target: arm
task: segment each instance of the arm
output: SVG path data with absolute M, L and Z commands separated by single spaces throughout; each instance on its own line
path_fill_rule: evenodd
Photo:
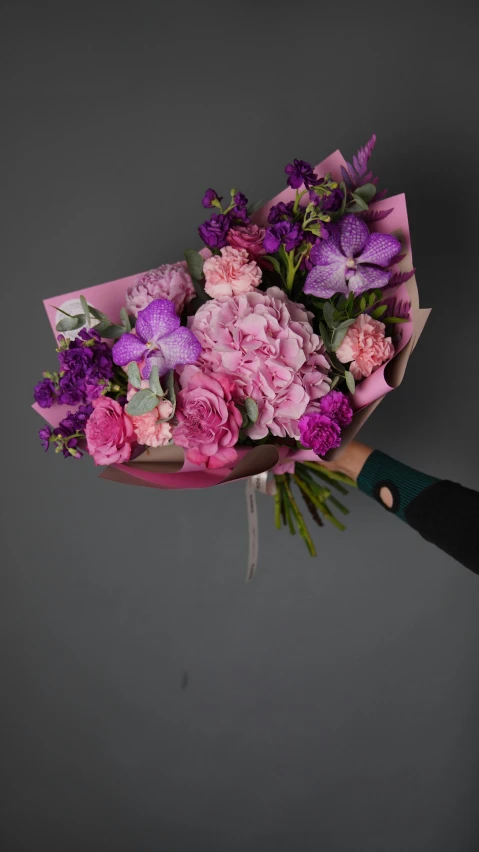
M 474 572 L 479 574 L 479 493 L 454 482 L 439 479 L 420 472 L 380 452 L 358 442 L 353 441 L 336 461 L 323 464 L 331 469 L 340 471 L 356 481 L 359 489 L 375 499 L 389 511 L 397 515 L 422 536 Z

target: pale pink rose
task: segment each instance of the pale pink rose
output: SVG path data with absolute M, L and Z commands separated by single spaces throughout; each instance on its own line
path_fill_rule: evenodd
M 254 259 L 266 254 L 263 244 L 265 229 L 253 223 L 249 223 L 243 226 L 238 226 L 229 230 L 227 235 L 227 239 L 230 246 L 237 249 L 245 249 L 248 253 L 250 257 Z
M 106 465 L 125 462 L 131 457 L 131 444 L 136 442 L 136 438 L 131 420 L 125 413 L 121 405 L 113 399 L 104 396 L 94 399 L 92 403 L 94 409 L 86 424 L 85 431 L 89 454 L 93 456 L 96 465 Z
M 245 249 L 237 249 L 227 246 L 221 250 L 221 254 L 210 257 L 204 262 L 205 292 L 214 299 L 236 296 L 251 291 L 259 285 L 262 277 L 262 271 L 255 261 L 250 260 L 248 253 Z
M 264 293 L 256 290 L 224 301 L 209 301 L 202 305 L 190 322 L 190 327 L 203 346 L 199 362 L 203 371 L 210 374 L 225 373 L 233 380 L 233 399 L 241 403 L 248 395 L 258 404 L 259 419 L 246 430 L 252 439 L 263 439 L 270 433 L 278 437 L 299 438 L 298 421 L 311 399 L 321 398 L 330 390 L 329 365 L 325 357 L 321 339 L 314 333 L 310 321 L 312 317 L 301 304 L 291 302 L 280 288 L 272 287 Z M 183 373 L 180 380 L 183 387 Z
M 219 373 L 213 377 L 202 372 L 197 367 L 189 366 L 184 369 L 182 375 L 183 390 L 178 394 L 176 414 L 178 423 L 173 432 L 173 438 L 175 443 L 185 448 L 188 460 L 196 464 L 202 464 L 211 469 L 225 466 L 235 461 L 238 455 L 234 448 L 238 440 L 242 417 L 231 398 L 232 382 L 230 378 Z
M 186 304 L 194 298 L 195 293 L 191 278 L 187 270 L 186 262 L 182 261 L 174 264 L 167 264 L 151 270 L 138 277 L 135 286 L 128 288 L 126 295 L 126 308 L 131 315 L 137 317 L 139 311 L 144 309 L 155 299 L 168 299 L 174 303 L 176 312 L 179 316 Z
M 342 342 L 336 351 L 336 356 L 342 363 L 349 364 L 349 369 L 356 381 L 370 375 L 376 368 L 393 356 L 394 350 L 391 338 L 385 336 L 385 324 L 372 318 L 366 314 L 361 314 L 349 328 Z

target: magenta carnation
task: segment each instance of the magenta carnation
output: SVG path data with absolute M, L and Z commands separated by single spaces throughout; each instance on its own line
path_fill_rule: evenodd
M 299 438 L 298 420 L 304 413 L 310 401 L 324 396 L 329 390 L 329 364 L 325 357 L 321 339 L 314 333 L 310 321 L 311 316 L 302 305 L 290 301 L 282 290 L 274 286 L 264 293 L 256 290 L 220 301 L 213 300 L 206 302 L 190 320 L 190 328 L 201 343 L 202 349 L 198 362 L 203 371 L 213 375 L 220 372 L 230 376 L 234 382 L 233 397 L 239 403 L 249 396 L 258 404 L 259 414 L 256 422 L 247 428 L 248 435 L 255 440 L 266 437 L 269 433 L 279 437 Z
M 345 427 L 351 423 L 353 415 L 353 410 L 347 396 L 340 391 L 332 390 L 319 400 L 319 405 L 314 409 L 336 421 L 341 428 Z
M 339 424 L 335 420 L 317 411 L 308 414 L 304 414 L 299 421 L 299 427 L 301 444 L 306 448 L 311 449 L 319 456 L 324 456 L 330 449 L 339 448 L 341 441 L 341 432 Z
M 178 316 L 182 312 L 186 304 L 194 298 L 195 294 L 194 288 L 185 262 L 180 262 L 173 264 L 166 264 L 143 274 L 138 279 L 136 285 L 128 288 L 126 296 L 126 307 L 129 313 L 137 317 L 139 312 L 149 305 L 153 300 L 165 298 L 173 302 Z

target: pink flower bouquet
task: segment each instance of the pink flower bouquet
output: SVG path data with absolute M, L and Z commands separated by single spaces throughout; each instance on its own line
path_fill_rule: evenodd
M 334 488 L 345 494 L 344 477 L 327 471 L 319 462 L 341 452 L 384 396 L 402 380 L 406 363 L 429 313 L 419 310 L 404 195 L 385 200 L 367 164 L 376 141 L 374 136 L 348 165 L 337 152 L 314 169 L 302 159 L 286 165 L 287 189 L 267 204 L 249 206 L 245 195 L 233 189 L 226 202 L 211 188 L 206 191 L 202 206 L 212 212 L 198 230 L 205 248 L 185 251 L 185 261 L 44 302 L 57 341 L 58 371 L 44 373 L 34 392 L 35 407 L 49 423 L 39 431 L 45 451 L 52 447 L 68 459 L 90 454 L 97 465 L 107 466 L 102 477 L 124 483 L 159 488 L 200 488 L 258 475 L 265 490 L 275 494 L 276 523 L 299 531 L 313 555 L 315 548 L 297 501 L 298 493 L 317 524 L 326 519 L 344 529 L 333 511 L 348 512 L 331 493 Z M 267 470 L 273 477 L 267 486 Z

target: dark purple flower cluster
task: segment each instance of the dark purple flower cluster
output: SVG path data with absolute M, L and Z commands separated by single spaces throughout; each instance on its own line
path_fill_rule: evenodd
M 338 391 L 333 390 L 319 400 L 319 405 L 314 404 L 314 408 L 302 416 L 299 421 L 299 426 L 301 443 L 304 447 L 312 449 L 319 457 L 323 457 L 329 450 L 339 447 L 341 442 L 341 430 L 352 422 L 353 411 L 346 395 Z
M 82 454 L 79 449 L 79 444 L 84 437 L 86 424 L 93 410 L 93 406 L 90 403 L 86 405 L 82 405 L 74 412 L 68 412 L 65 418 L 61 420 L 58 427 L 53 428 L 49 426 L 44 426 L 39 431 L 39 435 L 42 446 L 45 451 L 48 451 L 50 444 L 54 444 L 57 452 L 61 452 L 65 458 L 81 458 Z
M 61 345 L 57 354 L 61 369 L 54 382 L 49 376 L 37 384 L 34 390 L 35 401 L 43 408 L 49 408 L 56 399 L 60 404 L 73 405 L 89 402 L 101 395 L 109 381 L 113 380 L 114 370 L 110 347 L 102 341 L 100 335 L 93 329 L 82 329 L 74 340 L 67 342 L 61 334 L 58 339 Z
M 288 203 L 280 202 L 272 207 L 271 208 L 268 215 L 268 223 L 272 225 L 276 224 L 286 219 L 292 219 L 294 215 L 294 200 Z
M 236 225 L 245 225 L 250 221 L 247 210 L 248 200 L 242 192 L 236 192 L 232 198 L 230 206 L 223 212 L 214 213 L 209 220 L 206 221 L 197 229 L 202 240 L 208 248 L 219 250 L 227 245 L 227 235 L 229 230 Z M 202 201 L 204 208 L 217 208 L 222 209 L 220 203 L 222 199 L 213 189 L 207 189 Z
M 295 159 L 292 164 L 288 164 L 285 168 L 285 172 L 288 176 L 287 182 L 290 187 L 294 189 L 298 189 L 303 185 L 308 190 L 318 185 L 324 180 L 315 173 L 310 163 L 302 160 Z
M 303 241 L 305 236 L 300 223 L 294 223 L 290 220 L 283 220 L 267 228 L 263 242 L 264 247 L 268 253 L 275 253 L 283 244 L 287 252 L 291 251 L 298 247 Z

